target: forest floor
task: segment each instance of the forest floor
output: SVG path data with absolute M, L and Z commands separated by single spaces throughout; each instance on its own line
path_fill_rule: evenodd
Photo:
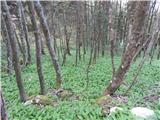
M 3 71 L 1 76 L 2 80 L 3 95 L 6 103 L 7 113 L 8 111 L 9 120 L 132 120 L 132 117 L 128 111 L 134 106 L 138 106 L 142 107 L 145 106 L 149 108 L 154 110 L 156 114 L 160 120 L 160 103 L 158 103 L 158 98 L 160 95 L 160 60 L 152 60 L 152 64 L 149 64 L 149 61 L 146 61 L 140 73 L 138 78 L 138 82 L 134 85 L 127 96 L 125 96 L 127 102 L 117 105 L 125 110 L 125 112 L 121 112 L 117 115 L 115 114 L 108 116 L 103 116 L 101 112 L 102 108 L 95 103 L 96 99 L 101 96 L 108 83 L 111 78 L 112 72 L 111 61 L 110 56 L 97 58 L 97 63 L 92 65 L 91 66 L 89 72 L 89 83 L 87 87 L 86 68 L 88 63 L 88 59 L 83 60 L 76 66 L 74 65 L 75 61 L 75 57 L 71 56 L 67 58 L 67 62 L 65 66 L 62 66 L 63 80 L 64 78 L 62 87 L 65 89 L 71 89 L 78 98 L 79 99 L 63 99 L 63 100 L 58 97 L 52 95 L 49 91 L 53 89 L 55 85 L 55 73 L 48 54 L 43 56 L 43 70 L 45 79 L 45 83 L 47 91 L 48 91 L 47 96 L 58 104 L 54 107 L 50 105 L 46 105 L 45 107 L 39 107 L 35 105 L 25 105 L 19 101 L 19 95 L 14 74 L 10 77 L 5 73 Z M 36 69 L 35 58 L 33 58 L 33 64 L 29 65 L 22 68 L 22 77 L 24 81 L 25 89 L 28 96 L 33 96 L 39 94 L 39 83 Z M 125 79 L 125 83 L 119 88 L 116 94 L 123 94 L 127 88 L 130 84 L 133 78 L 133 74 L 137 71 L 137 66 L 140 61 L 139 57 L 136 62 L 133 63 Z M 120 57 L 115 57 L 115 63 L 118 68 L 120 61 Z

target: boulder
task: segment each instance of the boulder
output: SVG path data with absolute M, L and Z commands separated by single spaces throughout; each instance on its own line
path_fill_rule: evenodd
M 111 96 L 102 96 L 96 99 L 96 104 L 100 105 L 101 106 L 108 105 L 112 103 L 112 101 L 113 101 Z
M 57 94 L 58 96 L 59 97 L 63 100 L 67 99 L 73 96 L 74 95 L 73 91 L 69 89 L 66 89 L 61 91 Z
M 134 117 L 135 115 L 135 120 L 142 120 L 140 119 L 144 120 L 142 119 L 151 120 L 156 120 L 156 116 L 153 110 L 143 107 L 135 107 L 131 109 L 131 113 L 132 113 Z
M 40 95 L 36 95 L 38 96 L 33 96 L 28 99 L 30 100 L 28 100 L 23 104 L 26 106 L 31 104 L 42 105 L 52 105 L 53 103 L 53 101 L 49 98 L 47 97 L 49 96 Z

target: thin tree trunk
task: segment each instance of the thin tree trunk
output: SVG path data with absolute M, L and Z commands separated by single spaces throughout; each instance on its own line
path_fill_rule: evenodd
M 55 12 L 53 12 L 51 13 L 52 25 L 52 32 L 53 36 L 52 34 L 54 41 L 54 48 L 56 55 L 58 50 L 57 45 L 57 41 L 55 35 L 56 34 L 55 27 L 55 23 L 54 19 L 55 15 L 54 16 Z M 52 6 L 51 10 L 55 11 L 54 10 L 53 2 L 55 1 L 51 2 L 51 8 Z
M 93 57 L 93 64 L 97 63 L 96 62 L 97 50 L 97 40 L 96 27 L 96 15 L 91 14 L 93 15 L 93 22 L 94 20 L 93 25 L 93 31 L 94 29 L 93 38 L 93 48 L 94 52 Z M 97 9 L 97 2 L 96 0 L 94 4 L 95 4 L 94 8 L 95 6 L 94 11 L 95 13 Z
M 77 1 L 77 5 L 76 14 L 77 21 L 76 26 L 77 26 L 76 31 L 76 65 L 77 67 L 78 59 L 78 55 L 79 57 L 79 61 L 81 59 L 80 48 L 81 47 L 80 42 L 81 42 L 80 39 L 81 30 L 80 29 L 80 21 L 79 10 L 79 6 L 78 2 L 80 1 Z
M 59 88 L 61 87 L 62 80 L 61 69 L 56 56 L 53 46 L 52 47 L 51 37 L 48 25 L 45 17 L 44 14 L 42 7 L 39 1 L 34 1 L 34 6 L 35 4 L 36 11 L 39 17 L 40 21 L 40 22 L 42 25 L 44 36 L 45 34 L 46 42 L 47 46 L 52 60 L 52 62 L 54 66 L 56 73 L 56 87 Z
M 19 2 L 19 4 L 21 11 L 21 13 L 22 17 L 21 15 L 22 21 L 24 32 L 25 37 L 27 48 L 27 56 L 28 54 L 27 59 L 27 63 L 25 64 L 30 64 L 31 62 L 31 57 L 30 46 L 28 36 L 29 36 L 28 33 L 28 29 L 26 23 L 27 25 L 25 16 L 24 12 L 23 7 L 21 2 Z
M 114 76 L 115 72 L 114 58 L 115 42 L 115 40 L 114 33 L 115 33 L 113 27 L 113 14 L 112 16 L 113 12 L 112 14 L 112 9 L 110 6 L 109 11 L 109 34 L 110 48 L 110 52 L 112 64 L 112 78 Z
M 66 18 L 65 7 L 63 13 L 63 18 L 64 26 L 63 24 L 64 28 L 64 32 L 66 44 L 66 50 L 68 55 L 71 55 L 69 45 L 69 38 L 67 30 L 66 22 Z
M 0 3 L 2 3 L 2 9 L 5 13 L 6 11 L 6 16 L 4 16 L 8 32 L 9 38 L 11 44 L 13 59 L 13 64 L 16 76 L 17 85 L 19 90 L 20 96 L 21 101 L 24 102 L 26 101 L 26 94 L 24 89 L 23 82 L 21 76 L 20 66 L 19 63 L 17 48 L 16 42 L 15 33 L 13 26 L 13 22 L 12 22 L 10 13 L 8 8 L 7 3 L 8 2 L 4 1 Z
M 19 38 L 16 31 L 16 28 L 14 28 L 15 36 L 16 37 L 16 40 L 18 45 L 18 53 L 19 53 L 19 49 L 22 54 L 23 54 L 23 48 L 20 42 Z M 22 62 L 24 62 L 22 61 Z M 22 64 L 23 64 L 23 63 Z
M 40 29 L 38 27 L 36 20 L 34 5 L 32 1 L 28 2 L 28 8 L 30 12 L 30 15 L 32 24 L 35 37 L 36 49 L 36 58 L 37 70 L 39 78 L 40 88 L 40 94 L 44 95 L 45 93 L 45 85 L 44 78 L 42 70 L 41 55 L 41 44 L 40 33 Z
M 157 58 L 159 61 L 160 57 L 160 38 L 159 36 L 158 43 L 159 44 L 157 44 L 159 48 L 158 51 Z
M 26 50 L 27 52 L 26 48 L 25 39 L 24 27 L 23 24 L 22 20 L 23 22 L 22 17 L 22 11 L 21 13 L 22 10 L 21 1 L 19 1 L 17 2 L 18 6 L 18 10 L 19 20 L 20 26 L 19 24 L 20 28 L 20 32 L 21 46 L 20 44 L 23 58 L 23 62 L 25 66 L 27 62 L 27 55 Z
M 45 55 L 44 46 L 43 38 L 42 34 L 40 39 L 41 49 L 41 54 L 44 55 Z
M 7 49 L 7 72 L 10 76 L 12 74 L 13 70 L 12 56 L 11 46 L 8 33 L 5 22 L 3 16 L 1 17 L 2 19 L 2 27 L 3 31 L 2 32 L 4 35 L 4 37 Z
M 63 12 L 63 23 L 64 29 L 64 33 L 65 39 L 64 37 L 65 41 L 66 44 L 64 50 L 65 48 L 63 58 L 62 66 L 65 65 L 66 61 L 67 54 L 70 55 L 71 55 L 69 47 L 69 42 L 67 30 L 66 21 L 66 14 L 65 16 L 66 12 L 65 14 L 65 8 L 62 9 L 64 9 Z
M 2 89 L 0 89 L 0 120 L 8 120 L 8 118 L 7 113 L 5 108 L 5 104 L 2 94 Z

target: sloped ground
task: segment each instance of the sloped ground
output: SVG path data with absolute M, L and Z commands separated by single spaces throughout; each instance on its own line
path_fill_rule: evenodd
M 78 97 L 78 99 L 63 99 L 63 100 L 56 96 L 53 96 L 52 92 L 48 92 L 47 96 L 58 104 L 54 106 L 49 105 L 42 107 L 35 105 L 30 105 L 26 106 L 19 101 L 19 97 L 17 88 L 16 84 L 15 75 L 13 75 L 9 78 L 6 73 L 2 73 L 2 83 L 3 93 L 6 103 L 8 113 L 9 117 L 9 120 L 132 120 L 132 117 L 128 111 L 130 109 L 135 106 L 145 106 L 152 109 L 156 112 L 157 118 L 158 116 L 160 120 L 160 102 L 158 106 L 158 98 L 160 95 L 160 61 L 154 59 L 151 65 L 147 62 L 146 62 L 139 76 L 138 81 L 133 87 L 125 98 L 128 99 L 123 103 L 117 105 L 122 108 L 126 111 L 121 112 L 116 115 L 108 116 L 103 116 L 101 112 L 102 108 L 95 103 L 96 99 L 101 96 L 111 77 L 111 61 L 109 56 L 102 58 L 97 58 L 97 64 L 92 65 L 89 74 L 89 86 L 86 87 L 87 80 L 86 79 L 86 68 L 88 61 L 87 57 L 84 62 L 80 62 L 76 68 L 74 65 L 76 59 L 72 56 L 67 59 L 67 65 L 62 67 L 63 77 L 64 78 L 63 85 L 63 89 L 71 89 Z M 33 64 L 23 68 L 22 70 L 25 87 L 28 96 L 35 96 L 39 94 L 39 83 L 37 74 L 36 69 L 36 65 L 34 61 Z M 43 67 L 46 85 L 46 88 L 50 91 L 54 88 L 55 82 L 55 73 L 51 63 L 48 54 L 43 57 Z M 140 59 L 139 58 L 132 66 L 128 74 L 127 75 L 125 85 L 122 85 L 120 89 L 116 92 L 117 96 L 125 92 L 127 87 L 133 78 L 133 74 L 137 69 L 137 65 Z M 120 61 L 120 57 L 116 57 L 115 62 L 117 67 Z

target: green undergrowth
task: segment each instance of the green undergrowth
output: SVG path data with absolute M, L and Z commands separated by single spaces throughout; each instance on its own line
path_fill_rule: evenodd
M 97 58 L 97 63 L 90 66 L 89 75 L 89 80 L 86 79 L 86 67 L 88 63 L 88 59 L 87 57 L 83 60 L 79 62 L 77 66 L 75 66 L 75 59 L 74 55 L 67 58 L 67 62 L 65 66 L 62 66 L 63 79 L 63 83 L 62 87 L 65 89 L 71 89 L 74 93 L 79 95 L 81 97 L 76 100 L 62 100 L 57 97 L 53 96 L 48 92 L 47 97 L 48 96 L 54 101 L 55 99 L 58 103 L 58 105 L 54 107 L 50 105 L 43 107 L 39 107 L 32 105 L 26 106 L 22 103 L 19 100 L 18 90 L 16 85 L 15 74 L 10 77 L 5 73 L 2 73 L 2 83 L 3 95 L 5 99 L 9 120 L 132 120 L 133 116 L 128 112 L 132 107 L 137 106 L 145 106 L 154 110 L 159 118 L 160 114 L 160 103 L 155 99 L 151 100 L 151 96 L 160 96 L 160 61 L 156 60 L 153 60 L 152 64 L 149 64 L 149 61 L 146 61 L 142 69 L 138 78 L 138 81 L 129 92 L 127 98 L 128 103 L 123 103 L 118 106 L 122 107 L 125 111 L 115 114 L 108 116 L 103 116 L 101 112 L 102 108 L 95 103 L 96 99 L 101 96 L 108 83 L 111 78 L 112 72 L 110 56 L 103 57 Z M 36 69 L 35 58 L 33 58 L 33 63 L 23 68 L 22 69 L 22 77 L 24 81 L 25 90 L 28 96 L 34 96 L 39 94 L 39 83 Z M 51 63 L 49 55 L 43 55 L 43 69 L 45 80 L 45 84 L 47 91 L 50 89 L 55 87 L 55 72 L 52 64 Z M 131 82 L 133 78 L 133 74 L 137 71 L 137 66 L 141 59 L 138 59 L 131 67 L 125 79 L 125 84 L 120 87 L 116 93 L 119 94 L 123 94 Z M 117 68 L 120 63 L 120 57 L 115 57 L 115 62 Z M 87 87 L 87 82 L 89 83 Z

